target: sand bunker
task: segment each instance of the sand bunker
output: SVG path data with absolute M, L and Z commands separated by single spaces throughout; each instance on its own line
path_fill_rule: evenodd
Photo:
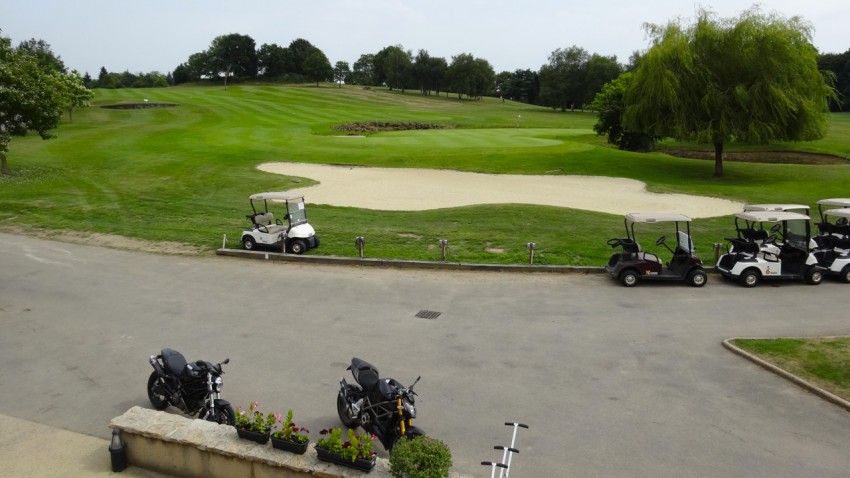
M 742 211 L 743 203 L 716 198 L 678 194 L 661 194 L 648 192 L 643 182 L 631 179 L 588 176 L 544 176 L 472 173 L 447 170 L 376 168 L 297 163 L 266 163 L 259 166 L 260 170 L 272 173 L 314 179 L 321 184 L 289 191 L 305 195 L 310 203 L 380 210 L 398 210 L 413 211 L 483 204 L 517 203 L 556 206 L 623 215 L 630 212 L 673 212 L 685 214 L 693 218 L 722 216 Z

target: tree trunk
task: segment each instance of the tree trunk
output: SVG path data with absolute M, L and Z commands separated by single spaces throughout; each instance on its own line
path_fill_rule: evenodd
M 7 162 L 6 154 L 1 152 L 0 153 L 0 174 L 5 175 L 10 175 L 11 173 L 8 167 Z
M 723 141 L 721 140 L 714 140 L 715 154 L 715 162 L 714 177 L 723 177 Z

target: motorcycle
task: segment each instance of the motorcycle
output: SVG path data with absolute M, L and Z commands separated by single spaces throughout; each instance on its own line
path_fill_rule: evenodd
M 337 402 L 338 414 L 343 424 L 350 429 L 361 426 L 368 432 L 376 436 L 387 451 L 391 450 L 395 443 L 402 437 L 413 437 L 425 435 L 424 431 L 412 425 L 412 421 L 416 416 L 414 387 L 421 377 L 417 378 L 411 386 L 405 388 L 402 384 L 391 378 L 381 379 L 378 371 L 373 365 L 356 357 L 351 359 L 351 365 L 345 370 L 351 370 L 357 385 L 347 383 L 345 377 L 341 379 Z
M 199 360 L 188 364 L 182 353 L 165 347 L 159 355 L 151 355 L 149 361 L 154 370 L 149 377 L 147 388 L 149 400 L 155 409 L 163 410 L 171 404 L 191 416 L 197 415 L 201 419 L 222 424 L 233 425 L 235 420 L 234 410 L 228 401 L 221 399 L 220 394 L 223 384 L 221 376 L 224 372 L 221 365 L 229 363 L 229 357 L 217 364 Z

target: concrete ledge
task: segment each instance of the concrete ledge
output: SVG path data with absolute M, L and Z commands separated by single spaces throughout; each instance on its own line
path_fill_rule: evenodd
M 486 271 L 499 272 L 542 272 L 565 273 L 604 273 L 604 267 L 531 265 L 511 264 L 482 264 L 426 261 L 398 260 L 328 256 L 284 254 L 270 251 L 248 251 L 240 249 L 217 249 L 217 255 L 260 260 L 267 260 L 304 263 L 360 266 L 448 270 Z
M 323 478 L 348 478 L 368 476 L 378 478 L 390 478 L 388 460 L 379 458 L 374 469 L 368 474 L 355 470 L 319 461 L 313 443 L 303 456 L 272 448 L 270 444 L 262 445 L 238 438 L 236 430 L 232 427 L 143 408 L 136 406 L 111 421 L 110 427 L 120 429 L 127 448 L 127 458 L 131 465 L 156 471 L 173 476 L 196 478 L 227 478 L 231 477 L 278 478 L 316 477 Z M 450 478 L 470 478 L 465 475 L 450 473 Z
M 730 338 L 723 341 L 722 345 L 728 350 L 795 384 L 827 401 L 844 409 L 850 412 L 850 402 L 827 391 L 822 389 L 799 377 L 736 346 L 731 342 L 741 338 Z

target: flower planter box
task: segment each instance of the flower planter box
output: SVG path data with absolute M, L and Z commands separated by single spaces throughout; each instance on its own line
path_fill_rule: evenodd
M 236 428 L 237 433 L 240 438 L 246 439 L 261 444 L 265 444 L 269 441 L 270 435 L 269 433 L 260 433 L 240 428 Z
M 308 448 L 309 442 L 298 443 L 287 440 L 282 439 L 272 436 L 271 439 L 272 447 L 276 449 L 287 451 L 296 454 L 304 454 Z
M 331 452 L 323 448 L 315 447 L 319 460 L 336 464 L 343 466 L 348 467 L 367 472 L 371 471 L 375 467 L 376 461 L 376 457 L 374 456 L 370 459 L 357 458 L 353 461 Z

